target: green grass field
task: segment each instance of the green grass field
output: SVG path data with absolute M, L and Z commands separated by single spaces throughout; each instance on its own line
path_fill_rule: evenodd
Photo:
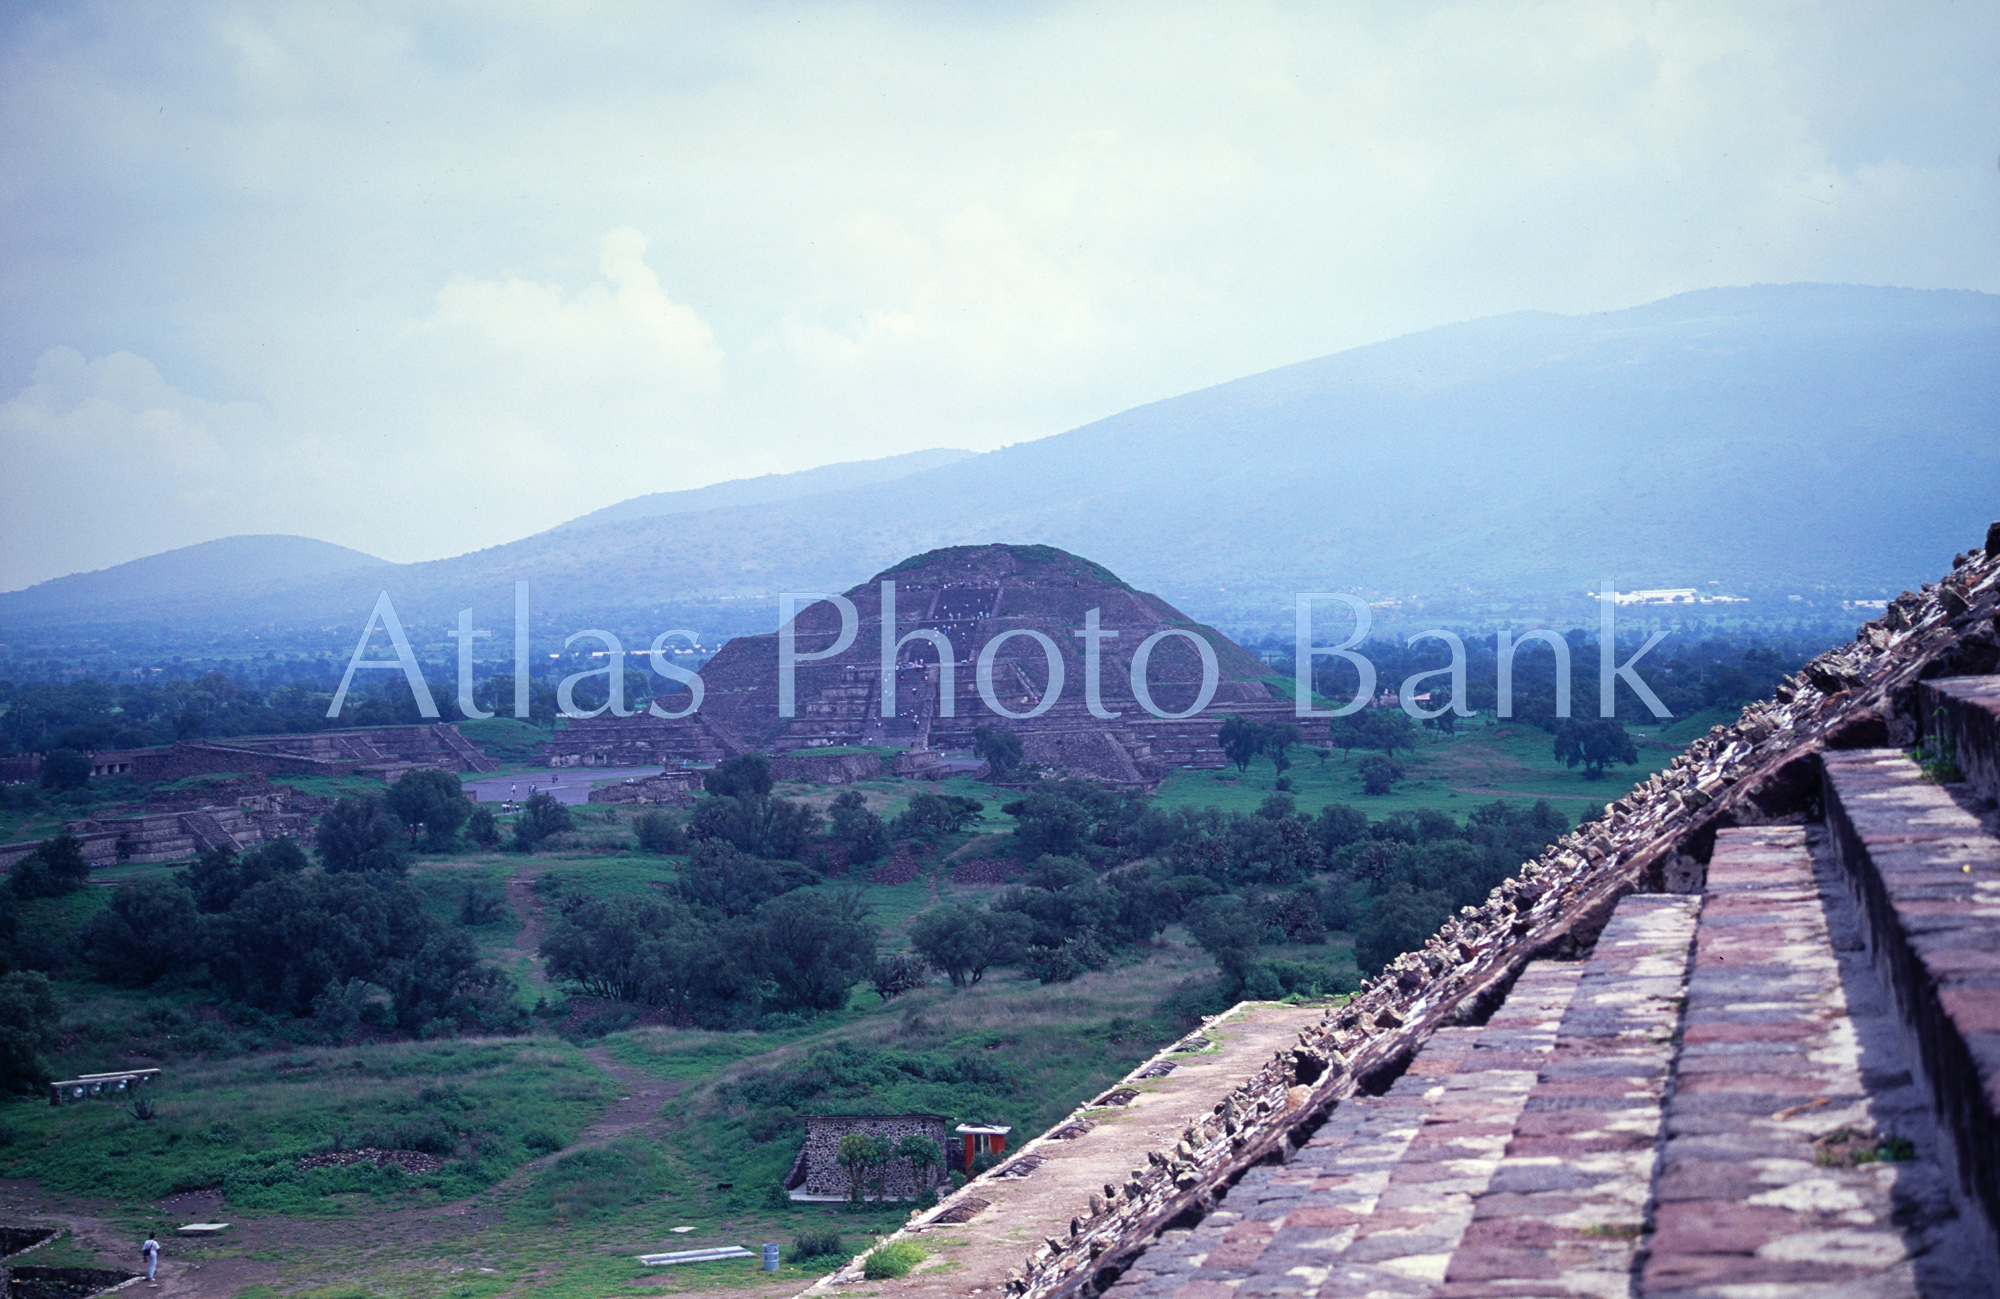
M 838 1259 L 790 1263 L 773 1278 L 740 1261 L 648 1272 L 633 1260 L 639 1252 L 790 1240 L 804 1230 L 840 1230 L 853 1252 L 902 1221 L 902 1208 L 794 1206 L 771 1194 L 798 1147 L 797 1095 L 809 1109 L 927 1109 L 1037 1133 L 1152 1052 L 1213 998 L 1214 964 L 1177 928 L 1101 970 L 1049 987 L 1003 968 L 960 990 L 940 981 L 887 1002 L 858 985 L 843 1010 L 755 1032 L 679 1028 L 612 1016 L 618 1032 L 558 1032 L 582 1024 L 523 939 L 537 909 L 558 892 L 650 896 L 677 880 L 685 859 L 639 852 L 630 825 L 640 809 L 590 806 L 552 850 L 419 856 L 410 875 L 426 912 L 456 924 L 469 890 L 488 903 L 471 933 L 483 956 L 513 976 L 520 1005 L 548 1010 L 525 1038 L 313 1044 L 305 1028 L 217 1005 L 206 986 L 111 989 L 74 974 L 57 985 L 65 1016 L 52 1063 L 62 1074 L 156 1064 L 165 1070 L 150 1119 L 106 1100 L 53 1109 L 33 1097 L 0 1103 L 0 1173 L 81 1224 L 50 1258 L 123 1263 L 103 1242 L 170 1228 L 193 1213 L 234 1222 L 230 1235 L 169 1251 L 252 1298 L 577 1297 L 610 1293 L 790 1293 Z M 1547 798 L 1573 821 L 1620 794 L 1720 717 L 1695 717 L 1640 737 L 1640 763 L 1592 782 L 1554 762 L 1547 732 L 1479 719 L 1451 738 L 1427 732 L 1391 794 L 1362 793 L 1354 755 L 1296 749 L 1291 791 L 1303 811 L 1342 801 L 1376 816 L 1426 807 L 1463 815 L 1492 798 Z M 883 778 L 851 787 L 888 820 L 921 788 L 978 798 L 986 807 L 970 833 L 925 854 L 923 874 L 905 884 L 873 885 L 864 870 L 816 888 L 861 888 L 885 953 L 906 950 L 909 921 L 940 903 L 989 900 L 996 887 L 955 883 L 956 864 L 1007 849 L 1015 791 L 957 778 L 929 786 Z M 1277 772 L 1261 758 L 1247 772 L 1177 771 L 1156 796 L 1160 806 L 1253 809 L 1271 793 Z M 22 903 L 21 926 L 51 944 L 68 942 L 112 892 L 94 886 L 66 898 Z M 301 1158 L 368 1144 L 435 1151 L 444 1165 L 419 1176 L 370 1166 L 301 1169 Z M 1325 945 L 1268 950 L 1275 959 L 1352 967 L 1349 941 L 1337 933 Z M 123 865 L 95 873 L 103 885 L 168 876 L 176 867 Z M 839 789 L 783 785 L 777 792 L 826 806 Z M 170 1195 L 209 1196 L 196 1208 L 159 1208 Z M 323 781 L 312 792 L 349 793 L 348 781 Z
M 1668 765 L 1683 746 L 1726 717 L 1713 710 L 1680 720 L 1664 731 L 1633 727 L 1638 764 L 1613 766 L 1596 782 L 1554 760 L 1550 733 L 1526 724 L 1479 717 L 1463 723 L 1452 737 L 1422 730 L 1417 749 L 1397 755 L 1407 774 L 1385 795 L 1366 794 L 1357 767 L 1373 750 L 1333 751 L 1323 762 L 1312 749 L 1300 745 L 1292 750 L 1291 793 L 1301 810 L 1311 812 L 1332 801 L 1350 804 L 1374 817 L 1431 807 L 1462 818 L 1472 806 L 1498 798 L 1547 799 L 1574 822 L 1620 796 L 1634 784 Z M 1271 759 L 1260 757 L 1242 774 L 1232 766 L 1222 771 L 1180 770 L 1171 775 L 1155 797 L 1166 808 L 1213 806 L 1250 812 L 1274 791 L 1277 773 Z

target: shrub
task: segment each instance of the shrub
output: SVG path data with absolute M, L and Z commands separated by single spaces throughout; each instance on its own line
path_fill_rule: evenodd
M 926 1251 L 908 1240 L 894 1240 L 880 1246 L 869 1254 L 864 1265 L 864 1278 L 871 1280 L 895 1279 L 907 1275 L 913 1267 L 927 1257 Z
M 1395 783 L 1403 774 L 1401 766 L 1388 757 L 1370 756 L 1357 764 L 1357 770 L 1362 779 L 1365 792 L 1371 795 L 1387 794 Z
M 536 791 L 529 796 L 514 826 L 514 846 L 517 851 L 530 852 L 544 840 L 555 834 L 574 829 L 574 820 L 568 808 L 546 792 Z
M 505 919 L 508 915 L 508 905 L 503 887 L 491 881 L 483 880 L 467 883 L 464 888 L 457 920 L 462 926 L 473 927 Z
M 728 757 L 704 775 L 703 786 L 708 794 L 729 797 L 764 797 L 770 793 L 773 782 L 768 757 L 755 751 Z
M 828 1230 L 820 1232 L 805 1232 L 796 1237 L 793 1243 L 791 1260 L 795 1263 L 823 1257 L 847 1257 L 847 1251 L 841 1236 L 835 1231 Z
M 466 833 L 473 843 L 480 848 L 489 850 L 499 846 L 502 838 L 492 808 L 475 805 L 466 823 Z
M 662 855 L 686 853 L 687 849 L 687 837 L 679 821 L 665 812 L 655 810 L 641 814 L 634 822 L 634 830 L 638 845 L 644 851 Z

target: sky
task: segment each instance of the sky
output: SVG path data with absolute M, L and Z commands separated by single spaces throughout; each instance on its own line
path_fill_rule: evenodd
M 1601 312 L 1713 285 L 1809 281 L 2000 290 L 2000 7 L 1989 3 L 1549 3 L 737 4 L 16 3 L 0 11 L 0 590 L 241 532 L 303 534 L 404 563 L 500 544 L 630 496 L 941 445 L 980 450 L 1050 435 L 1141 403 L 1434 325 L 1514 311 Z

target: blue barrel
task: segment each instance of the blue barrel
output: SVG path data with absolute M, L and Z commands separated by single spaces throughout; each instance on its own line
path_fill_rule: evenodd
M 778 1270 L 780 1265 L 780 1246 L 775 1243 L 764 1243 L 762 1247 L 762 1270 L 769 1272 L 774 1272 Z

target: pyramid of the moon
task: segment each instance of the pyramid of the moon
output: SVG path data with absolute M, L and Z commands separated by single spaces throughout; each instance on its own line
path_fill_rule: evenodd
M 573 724 L 557 741 L 564 753 L 581 762 L 706 760 L 753 749 L 775 753 L 855 744 L 943 751 L 970 746 L 980 726 L 1018 732 L 1028 761 L 1123 786 L 1150 786 L 1176 766 L 1222 766 L 1215 733 L 1226 715 L 1290 718 L 1293 706 L 1266 687 L 1272 669 L 1219 632 L 1192 620 L 1156 595 L 1137 590 L 1100 565 L 1050 546 L 991 544 L 940 549 L 911 557 L 840 594 L 853 614 L 828 599 L 800 605 L 791 624 L 793 696 L 788 709 L 781 695 L 783 633 L 734 638 L 702 668 L 703 696 L 699 709 L 685 719 L 603 717 Z M 893 608 L 893 633 L 884 646 L 884 605 Z

